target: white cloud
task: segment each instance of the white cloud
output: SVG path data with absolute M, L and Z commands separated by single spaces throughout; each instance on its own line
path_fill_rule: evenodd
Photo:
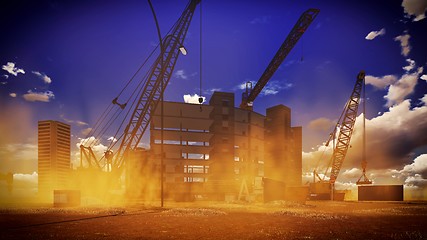
M 39 101 L 42 102 L 49 102 L 52 98 L 53 100 L 55 96 L 52 91 L 38 92 L 34 92 L 30 90 L 25 94 L 23 95 L 24 99 L 31 102 Z
M 265 16 L 257 17 L 250 21 L 249 23 L 252 24 L 265 24 L 270 23 L 270 22 L 272 18 L 272 17 L 267 15 Z
M 183 96 L 184 100 L 185 103 L 196 104 L 200 104 L 199 101 L 200 96 L 198 94 L 190 95 L 192 94 L 187 94 Z M 204 103 L 206 99 L 205 97 L 201 96 L 203 100 L 202 104 L 203 103 Z
M 317 166 L 317 170 L 321 170 L 318 172 L 324 172 L 328 164 L 328 160 L 329 160 L 333 152 L 333 148 L 332 143 L 325 147 L 325 144 L 321 144 L 323 145 L 317 147 L 317 148 L 310 152 L 303 152 L 302 155 L 303 168 L 303 172 L 308 173 L 312 173 Z
M 422 79 L 424 75 L 420 77 L 423 71 L 423 67 L 419 67 L 416 71 L 410 72 L 415 69 L 416 65 L 415 61 L 411 59 L 405 59 L 408 65 L 402 68 L 408 73 L 402 75 L 398 80 L 396 75 L 388 75 L 380 77 L 371 76 L 369 75 L 365 77 L 366 83 L 382 89 L 388 87 L 387 93 L 384 97 L 387 101 L 386 106 L 390 107 L 401 102 L 406 99 L 406 97 L 413 93 L 419 77 Z
M 406 61 L 408 64 L 408 66 L 403 67 L 404 70 L 408 72 L 412 70 L 413 68 L 414 70 L 415 65 L 415 61 L 411 59 L 406 59 Z
M 426 15 L 425 17 L 425 14 L 421 14 L 419 15 L 415 18 L 414 19 L 413 21 L 419 21 L 425 19 Z
M 37 156 L 38 152 L 37 139 L 35 144 L 31 143 L 12 143 L 4 141 L 5 140 L 13 139 L 10 135 L 8 137 L 8 132 L 2 131 L 2 133 L 5 139 L 0 139 L 1 143 L 0 144 L 0 157 L 1 161 L 0 166 L 0 172 L 4 173 L 7 172 L 32 172 L 37 170 Z M 13 134 L 17 134 L 20 129 L 13 129 Z
M 406 33 L 403 35 L 402 35 L 395 37 L 394 41 L 399 41 L 401 46 L 401 54 L 406 57 L 407 57 L 411 49 L 411 46 L 409 44 L 410 35 Z
M 416 179 L 420 184 L 425 181 L 414 175 L 419 174 L 423 179 L 427 179 L 427 154 L 424 154 L 414 159 L 412 154 L 415 150 L 427 145 L 427 137 L 425 134 L 427 127 L 427 93 L 423 98 L 423 106 L 411 108 L 410 100 L 406 100 L 389 108 L 387 111 L 380 115 L 371 119 L 366 119 L 366 138 L 368 169 L 367 169 L 369 177 L 377 183 L 386 183 L 404 184 L 407 178 L 407 183 L 415 184 Z M 339 181 L 351 181 L 355 182 L 361 175 L 356 177 L 362 157 L 363 119 L 363 115 L 358 115 L 349 148 L 339 176 Z M 319 166 L 323 167 L 328 166 L 332 151 L 330 143 L 329 147 L 322 146 L 310 152 L 303 152 L 303 172 L 308 173 L 316 166 L 318 161 L 321 160 Z M 323 172 L 325 168 L 318 168 Z
M 38 190 L 38 172 L 34 172 L 31 174 L 17 173 L 13 174 L 13 190 L 12 192 L 13 196 L 18 197 L 26 197 L 26 198 L 30 197 L 34 197 Z
M 261 92 L 262 95 L 274 95 L 278 93 L 282 90 L 291 88 L 294 85 L 291 83 L 282 82 L 276 81 L 269 81 Z
M 390 85 L 394 83 L 398 80 L 397 76 L 393 75 L 388 75 L 380 77 L 375 77 L 370 75 L 366 75 L 368 76 L 365 76 L 365 80 L 366 84 L 369 84 L 381 89 L 385 88 Z
M 423 154 L 414 159 L 413 163 L 410 164 L 405 166 L 404 167 L 401 171 L 402 173 L 413 174 L 423 174 L 427 176 L 427 154 Z
M 78 120 L 73 120 L 66 118 L 64 114 L 62 114 L 60 115 L 61 119 L 70 124 L 74 124 L 78 126 L 79 127 L 81 127 L 89 125 L 88 123 Z
M 211 95 L 216 91 L 222 91 L 222 89 L 220 88 L 210 88 L 212 89 L 207 89 L 202 92 L 207 95 Z
M 8 83 L 6 82 L 0 82 L 0 84 L 5 85 Z
M 427 94 L 425 95 L 420 99 L 424 105 L 427 105 Z
M 427 1 L 423 0 L 403 0 L 401 5 L 404 9 L 404 11 L 407 15 L 411 16 L 415 16 L 416 17 L 412 20 L 415 21 L 419 21 L 425 18 L 425 12 L 427 9 Z
M 410 100 L 404 100 L 404 101 L 392 107 L 382 115 L 366 121 L 367 146 L 368 156 L 369 159 L 375 159 L 375 161 L 368 161 L 370 166 L 379 167 L 397 168 L 406 164 L 410 161 L 412 151 L 419 147 L 427 145 L 427 137 L 424 135 L 427 130 L 427 107 L 425 104 L 421 107 L 411 108 Z M 362 141 L 362 117 L 359 115 L 356 125 L 354 140 L 359 143 L 359 148 Z M 357 148 L 356 142 L 352 145 Z
M 9 96 L 14 98 L 18 95 L 16 93 L 10 93 Z
M 76 124 L 79 126 L 87 126 L 88 124 L 88 123 L 78 120 L 77 119 Z
M 117 142 L 118 140 L 112 136 L 113 137 L 110 137 L 107 139 L 108 141 Z
M 86 128 L 82 130 L 81 129 L 81 133 L 83 136 L 87 136 L 92 130 L 92 128 Z
M 278 93 L 282 90 L 291 88 L 293 85 L 292 83 L 288 83 L 275 80 L 270 80 L 262 90 L 260 94 L 265 96 L 268 95 L 274 95 Z M 246 81 L 242 83 L 233 88 L 235 89 L 246 90 L 246 85 L 248 82 L 252 83 L 252 87 L 255 87 L 256 83 L 255 81 Z
M 328 67 L 331 63 L 332 65 L 332 61 L 328 60 L 327 60 L 323 62 L 317 66 L 316 65 L 316 70 L 318 70 L 318 71 L 326 69 L 326 67 Z
M 420 79 L 425 80 L 427 81 L 427 74 L 426 76 L 425 74 L 421 76 Z
M 342 176 L 346 178 L 358 178 L 362 175 L 362 171 L 360 169 L 356 168 L 352 168 L 350 169 L 346 169 L 346 170 L 342 172 Z
M 287 60 L 289 61 L 285 61 L 281 66 L 287 67 L 295 63 L 297 63 L 297 61 L 293 60 Z
M 148 143 L 141 142 L 136 146 L 139 148 L 150 149 L 150 144 Z
M 383 28 L 379 31 L 372 31 L 364 38 L 367 40 L 372 40 L 376 38 L 377 36 L 381 36 L 385 34 L 386 32 L 384 28 Z
M 13 175 L 14 181 L 21 181 L 29 183 L 36 184 L 38 183 L 38 173 L 36 172 L 31 173 L 33 174 L 28 174 L 16 173 Z
M 20 73 L 25 74 L 25 71 L 22 69 L 18 69 L 20 68 L 15 67 L 15 63 L 11 62 L 7 62 L 7 64 L 2 66 L 2 69 L 15 76 L 17 76 L 19 72 Z
M 97 145 L 101 144 L 99 140 L 100 139 L 97 139 L 93 136 L 86 138 L 79 138 L 79 142 L 77 143 L 76 144 L 77 147 L 80 148 L 80 145 L 86 146 Z
M 51 78 L 46 75 L 46 74 L 38 72 L 39 71 L 32 71 L 32 73 L 36 75 L 43 80 L 46 84 L 50 84 L 52 82 Z
M 387 95 L 383 97 L 388 101 L 386 105 L 390 107 L 391 106 L 395 104 L 400 103 L 409 95 L 413 93 L 418 80 L 419 76 L 422 72 L 423 68 L 419 67 L 417 72 L 416 72 L 409 74 L 405 74 L 396 82 L 389 87 Z
M 410 164 L 405 165 L 401 170 L 392 170 L 393 177 L 398 179 L 404 183 L 406 188 L 407 187 L 422 188 L 427 186 L 427 154 L 422 154 L 414 159 L 412 163 Z
M 92 161 L 100 160 L 104 155 L 105 151 L 109 148 L 108 147 L 101 143 L 101 141 L 93 136 L 86 138 L 78 138 L 80 142 L 76 143 L 76 147 L 80 150 L 80 146 L 82 145 L 86 147 L 90 146 L 92 150 L 97 158 L 98 159 L 92 159 Z M 73 161 L 73 165 L 79 166 L 80 164 L 80 151 L 75 152 L 76 160 L 77 161 Z M 92 164 L 96 164 L 93 161 Z M 86 165 L 88 163 L 84 163 L 86 167 Z
M 38 147 L 36 144 L 24 143 L 26 144 L 10 144 L 6 145 L 6 150 L 11 153 L 13 153 L 13 155 L 16 160 L 31 159 L 32 159 L 37 157 L 37 153 Z
M 309 122 L 308 127 L 309 129 L 321 131 L 331 131 L 333 126 L 335 125 L 335 121 L 334 123 L 332 120 L 325 118 L 321 117 L 323 118 L 318 118 Z
M 427 179 L 424 179 L 420 174 L 416 174 L 413 176 L 408 176 L 405 180 L 405 186 L 412 187 L 426 187 L 427 185 Z
M 252 85 L 252 87 L 254 87 L 256 83 L 257 82 L 250 80 L 248 80 L 236 86 L 234 89 L 246 90 L 246 85 L 247 83 L 251 83 Z
M 8 79 L 9 77 L 10 76 L 5 74 L 1 76 L 4 77 L 2 78 Z
M 182 68 L 181 70 L 177 70 L 174 74 L 175 77 L 179 79 L 188 79 L 188 74 L 187 76 L 185 72 Z

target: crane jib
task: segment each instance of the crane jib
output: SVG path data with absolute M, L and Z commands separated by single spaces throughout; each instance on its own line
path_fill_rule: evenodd
M 296 44 L 301 37 L 305 32 L 320 11 L 319 9 L 309 9 L 303 13 L 291 31 L 288 35 L 275 55 L 264 72 L 261 76 L 253 89 L 248 89 L 243 98 L 240 107 L 244 109 L 252 110 L 252 104 L 248 104 L 253 102 L 265 86 L 286 57 Z
M 200 2 L 200 0 L 191 0 L 178 20 L 169 35 L 163 38 L 163 48 L 150 70 L 149 74 L 140 94 L 132 115 L 126 128 L 120 145 L 114 156 L 113 166 L 117 169 L 123 165 L 126 153 L 129 150 L 137 148 L 151 120 L 151 113 L 155 110 L 160 99 L 161 93 L 163 93 L 170 79 L 179 55 L 179 48 L 182 44 L 186 35 L 196 7 Z

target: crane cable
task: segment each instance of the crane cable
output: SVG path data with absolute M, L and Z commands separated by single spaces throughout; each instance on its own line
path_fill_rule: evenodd
M 91 129 L 86 135 L 83 142 L 82 143 L 83 147 L 89 140 L 89 136 L 93 135 L 97 130 L 99 126 L 100 122 L 104 121 L 105 117 L 110 113 L 113 107 L 113 104 L 110 104 L 104 111 L 100 117 L 97 120 L 94 126 L 96 127 L 92 128 Z
M 319 167 L 320 161 L 323 157 L 326 151 L 326 147 L 332 139 L 333 143 L 333 147 L 332 148 L 334 152 L 335 148 L 335 141 L 337 129 L 339 128 L 339 124 L 341 121 L 344 115 L 346 109 L 349 103 L 349 99 L 345 104 L 342 112 L 339 118 L 336 123 L 334 128 L 330 135 L 330 137 L 325 145 L 325 147 L 323 150 L 321 155 L 318 159 L 314 168 L 316 172 Z M 322 181 L 323 180 L 324 180 L 332 164 L 332 162 L 333 152 L 329 160 L 329 162 L 325 170 Z
M 137 96 L 141 95 L 144 88 L 144 84 L 148 81 L 148 76 L 151 72 L 155 66 L 154 64 L 146 73 L 145 75 L 135 88 L 132 93 L 128 98 L 125 103 L 126 106 L 133 97 L 132 105 L 129 107 L 127 112 L 125 116 L 122 120 L 115 133 L 113 136 L 113 141 L 111 141 L 107 149 L 107 151 L 111 151 L 111 150 L 122 137 L 124 136 L 125 132 L 122 133 L 118 139 L 117 137 L 118 133 L 119 133 L 123 126 L 130 113 L 138 99 Z M 138 73 L 152 56 L 157 49 L 159 48 L 160 44 L 161 43 L 157 44 L 157 45 L 146 59 L 143 64 L 139 67 L 137 71 L 131 78 L 117 96 L 116 98 L 117 100 L 124 91 L 130 84 L 137 75 Z M 174 28 L 175 28 L 179 21 L 179 19 L 168 31 L 166 35 L 167 37 Z M 112 124 L 117 118 L 116 116 L 111 124 L 107 124 L 108 128 L 104 131 L 100 133 L 100 136 L 104 135 L 106 131 Z M 140 93 L 135 96 L 134 98 L 135 93 L 139 92 L 137 93 Z M 103 155 L 101 159 L 105 157 Z M 116 141 L 114 141 L 115 138 Z
M 135 97 L 130 108 L 128 108 L 128 110 L 125 116 L 122 120 L 116 132 L 112 138 L 112 140 L 107 148 L 106 152 L 109 152 L 114 147 L 116 143 L 120 141 L 120 140 L 124 135 L 124 131 L 118 139 L 117 137 L 118 133 L 123 126 L 124 122 L 127 118 L 131 110 L 135 104 L 137 100 L 137 97 Z M 130 97 L 128 99 L 126 103 L 126 105 L 129 101 L 137 91 L 139 89 L 141 89 L 137 92 L 141 93 L 143 89 L 143 84 L 141 83 L 145 83 L 147 81 L 148 75 L 150 71 L 147 71 L 146 75 L 145 75 L 134 90 Z M 104 166 L 101 168 L 104 168 L 107 163 L 106 161 L 102 161 L 105 159 L 105 155 L 102 155 L 98 162 L 104 162 Z M 115 122 L 115 121 L 122 112 L 121 110 L 118 115 L 114 118 L 113 122 Z M 103 135 L 106 131 L 112 125 L 105 125 L 109 127 L 100 135 Z
M 94 126 L 88 134 L 86 134 L 85 138 L 81 145 L 85 146 L 90 140 L 89 136 L 94 135 L 95 141 L 93 141 L 90 147 L 92 147 L 96 144 L 99 144 L 100 139 L 113 124 L 117 119 L 121 115 L 122 111 L 134 95 L 138 88 L 140 88 L 139 92 L 142 93 L 144 85 L 142 83 L 147 81 L 148 75 L 151 71 L 149 70 L 139 83 L 131 95 L 124 104 L 118 104 L 117 100 L 129 86 L 154 53 L 159 47 L 160 42 L 152 51 L 130 79 L 129 79 L 125 85 L 114 100 L 110 103 L 101 115 L 97 120 Z M 124 136 L 125 132 L 124 131 L 118 139 L 117 139 L 117 135 L 122 127 L 130 112 L 130 111 L 137 100 L 137 97 L 135 97 L 132 105 L 123 119 L 114 136 L 112 141 L 111 141 L 107 151 L 108 151 Z M 104 122 L 105 120 L 111 112 L 113 108 L 116 104 L 120 107 L 109 119 L 105 124 Z M 165 36 L 168 36 L 171 32 L 177 25 L 181 21 L 178 19 L 171 27 L 167 32 Z M 104 126 L 100 132 L 95 136 L 96 131 L 103 125 Z M 97 161 L 100 162 L 105 158 L 105 155 L 102 155 L 101 159 Z M 104 161 L 104 168 L 106 164 L 106 161 Z M 190 3 L 188 3 L 186 7 L 187 8 Z M 115 138 L 117 141 L 114 141 Z
M 114 138 L 116 138 L 120 130 L 123 126 L 125 121 L 128 117 L 136 102 L 138 98 L 136 97 L 135 97 L 125 116 L 117 129 L 116 134 L 115 132 Z M 133 92 L 131 96 L 128 101 L 134 96 L 137 91 L 137 89 L 139 94 L 137 96 L 141 94 L 143 90 L 143 86 L 145 86 L 141 83 L 145 83 L 147 81 L 148 75 L 150 71 L 147 71 L 147 72 L 143 79 L 145 79 L 145 81 L 140 81 L 140 82 Z M 116 142 L 111 142 L 108 148 L 108 150 L 111 150 L 119 140 L 123 137 L 124 133 L 124 131 L 121 136 L 118 138 Z
M 118 132 L 119 132 L 128 116 L 131 110 L 137 99 L 136 96 L 131 106 L 128 110 L 124 118 L 123 118 L 121 123 L 117 129 L 116 133 L 112 137 L 112 139 L 107 149 L 107 151 L 111 151 L 111 150 L 115 145 L 122 137 L 124 133 L 118 138 L 117 137 Z M 103 136 L 106 132 L 113 124 L 121 114 L 123 109 L 119 108 L 118 108 L 115 113 L 111 116 L 108 122 L 104 125 L 102 129 L 95 138 L 96 139 L 100 138 L 99 137 L 99 136 Z M 143 83 L 147 81 L 148 73 L 151 71 L 147 71 L 146 75 L 143 77 L 126 102 L 126 104 L 128 103 L 130 99 L 134 96 L 138 89 L 140 89 L 139 92 L 143 91 L 142 90 Z M 141 66 L 133 76 L 131 79 L 132 80 L 142 68 L 146 63 L 153 53 L 157 48 L 157 46 L 151 53 Z M 105 155 L 102 155 L 98 162 L 102 162 L 105 158 Z M 93 147 L 96 143 L 97 145 L 99 140 L 97 141 L 93 141 L 90 147 Z M 104 161 L 104 168 L 106 164 L 106 161 Z M 130 82 L 127 83 L 126 86 L 128 86 Z M 115 104 L 113 104 L 108 105 L 111 106 Z M 124 91 L 122 90 L 120 94 L 119 95 Z
M 323 177 L 323 179 L 324 181 L 330 168 L 331 173 L 332 172 L 332 168 L 333 158 L 335 151 L 336 144 L 335 146 L 336 133 L 341 131 L 342 126 L 340 126 L 340 122 L 341 124 L 343 120 L 342 120 L 348 107 L 350 103 L 350 99 L 348 99 L 348 100 L 344 106 L 343 110 L 339 118 L 335 127 L 334 133 L 332 137 L 333 145 L 333 151 L 328 164 L 327 169 L 326 167 Z
M 104 111 L 102 115 L 98 118 L 94 126 L 88 134 L 86 134 L 84 142 L 82 142 L 83 147 L 90 141 L 89 136 L 94 135 L 94 139 L 99 139 L 99 137 L 104 135 L 105 133 L 118 117 L 120 114 L 120 112 L 118 116 L 112 117 L 117 114 L 117 110 L 113 115 L 107 123 L 103 124 L 106 118 L 107 118 L 115 104 L 111 102 Z M 115 99 L 117 99 L 122 95 L 125 90 L 135 78 L 151 57 L 158 48 L 160 44 L 158 44 L 151 52 L 149 55 L 133 75 L 127 82 Z M 133 96 L 135 92 L 138 87 L 137 87 L 130 96 L 125 103 L 126 105 Z M 178 21 L 168 30 L 167 35 L 171 32 L 173 28 L 177 25 Z M 89 147 L 93 147 L 96 143 L 97 145 L 99 140 L 91 142 Z M 95 136 L 96 131 L 103 125 L 104 126 L 100 132 Z M 142 79 L 146 79 L 149 71 L 148 70 L 146 76 Z M 112 137 L 116 138 L 117 133 Z M 120 129 L 124 121 L 122 123 L 118 129 Z M 139 87 L 142 83 L 140 80 Z M 114 119 L 113 122 L 110 120 Z
M 113 108 L 115 104 L 114 103 L 110 103 L 104 111 L 102 115 L 98 118 L 94 126 L 90 132 L 85 136 L 85 141 L 81 144 L 86 145 L 89 141 L 89 136 L 94 135 L 99 128 L 103 126 L 101 131 L 95 136 L 94 136 L 96 140 L 98 137 L 103 135 L 106 131 L 109 128 L 105 129 L 106 126 L 108 126 L 112 125 L 111 118 L 112 120 L 113 116 L 117 113 L 117 109 L 116 111 L 107 123 L 103 124 L 105 120 L 108 116 Z M 156 50 L 157 50 L 158 46 L 156 46 L 145 60 L 140 66 L 131 78 L 130 78 L 122 89 L 117 96 L 116 99 L 118 99 L 124 91 L 130 84 L 152 56 Z M 90 147 L 94 146 L 96 141 L 93 141 L 90 145 Z M 126 105 L 131 97 L 132 97 L 133 93 L 130 98 L 126 101 Z M 114 118 L 115 120 L 118 116 Z
M 199 97 L 200 95 L 199 103 L 201 104 L 203 103 L 202 92 L 202 4 L 200 1 L 200 67 L 200 82 Z M 200 108 L 202 111 L 201 107 L 200 105 Z

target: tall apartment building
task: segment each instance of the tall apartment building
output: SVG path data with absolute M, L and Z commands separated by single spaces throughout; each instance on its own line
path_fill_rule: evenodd
M 67 187 L 70 173 L 70 125 L 61 122 L 48 120 L 38 122 L 38 183 L 39 195 L 49 197 L 53 195 L 53 190 L 59 189 L 63 189 Z
M 267 116 L 254 112 L 234 107 L 234 93 L 216 92 L 212 95 L 208 105 L 204 105 L 169 102 L 164 103 L 163 137 L 165 181 L 165 191 L 168 198 L 187 194 L 194 195 L 203 195 L 213 199 L 223 199 L 228 195 L 237 195 L 244 181 L 250 192 L 262 192 L 262 178 L 266 177 L 283 182 L 289 186 L 300 185 L 302 176 L 302 135 L 301 127 L 291 127 L 291 118 L 290 109 L 282 105 L 277 106 L 267 109 Z M 160 156 L 161 127 L 160 108 L 158 107 L 154 113 L 151 124 L 150 145 L 150 159 L 158 164 Z
M 165 197 L 176 197 L 180 195 L 184 195 L 189 192 L 203 192 L 204 183 L 206 182 L 210 173 L 210 154 L 211 146 L 210 140 L 213 136 L 209 129 L 213 121 L 209 118 L 213 108 L 212 106 L 203 106 L 201 111 L 199 105 L 174 102 L 164 102 L 163 136 L 164 168 Z M 158 107 L 152 119 L 150 134 L 150 159 L 159 164 L 161 151 L 161 128 L 160 107 Z

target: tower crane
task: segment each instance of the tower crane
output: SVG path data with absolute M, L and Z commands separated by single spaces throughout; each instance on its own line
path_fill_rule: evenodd
M 106 164 L 103 165 L 99 164 L 100 160 L 97 160 L 92 148 L 81 145 L 81 158 L 87 158 L 88 164 L 101 168 L 107 165 L 108 171 L 120 173 L 129 152 L 137 148 L 152 118 L 151 113 L 154 112 L 160 100 L 161 95 L 164 91 L 170 79 L 181 49 L 191 21 L 194 14 L 195 9 L 201 0 L 190 0 L 184 11 L 167 36 L 162 39 L 162 48 L 160 54 L 154 62 L 147 75 L 147 77 L 141 88 L 136 102 L 132 105 L 133 111 L 125 128 L 123 133 L 120 137 L 120 144 L 117 150 L 113 154 L 112 146 L 109 147 L 102 158 Z M 119 106 L 122 110 L 126 107 L 126 103 L 120 104 L 117 97 L 111 103 Z M 92 165 L 93 160 L 96 164 Z
M 242 95 L 242 101 L 240 105 L 240 108 L 253 111 L 253 102 L 271 78 L 275 72 L 290 52 L 307 29 L 318 14 L 320 10 L 318 9 L 309 9 L 303 13 L 283 43 L 256 84 L 253 88 L 251 83 L 246 83 L 246 91 Z
M 334 185 L 337 179 L 349 147 L 358 111 L 362 91 L 365 85 L 365 72 L 361 70 L 357 76 L 355 85 L 350 97 L 333 132 L 325 145 L 328 146 L 331 140 L 335 141 L 336 129 L 339 128 L 339 131 L 336 145 L 334 146 L 333 153 L 330 160 L 331 164 L 331 170 L 329 177 L 329 182 L 320 177 L 316 170 L 314 172 L 314 179 L 315 181 L 317 176 L 321 183 L 327 183 L 331 194 L 333 195 Z M 358 183 L 365 184 L 373 183 L 366 177 L 366 161 L 364 158 L 362 161 L 363 174 L 364 180 L 359 179 Z M 312 187 L 311 193 L 326 193 L 322 192 L 321 188 Z M 327 176 L 328 168 L 323 176 Z

